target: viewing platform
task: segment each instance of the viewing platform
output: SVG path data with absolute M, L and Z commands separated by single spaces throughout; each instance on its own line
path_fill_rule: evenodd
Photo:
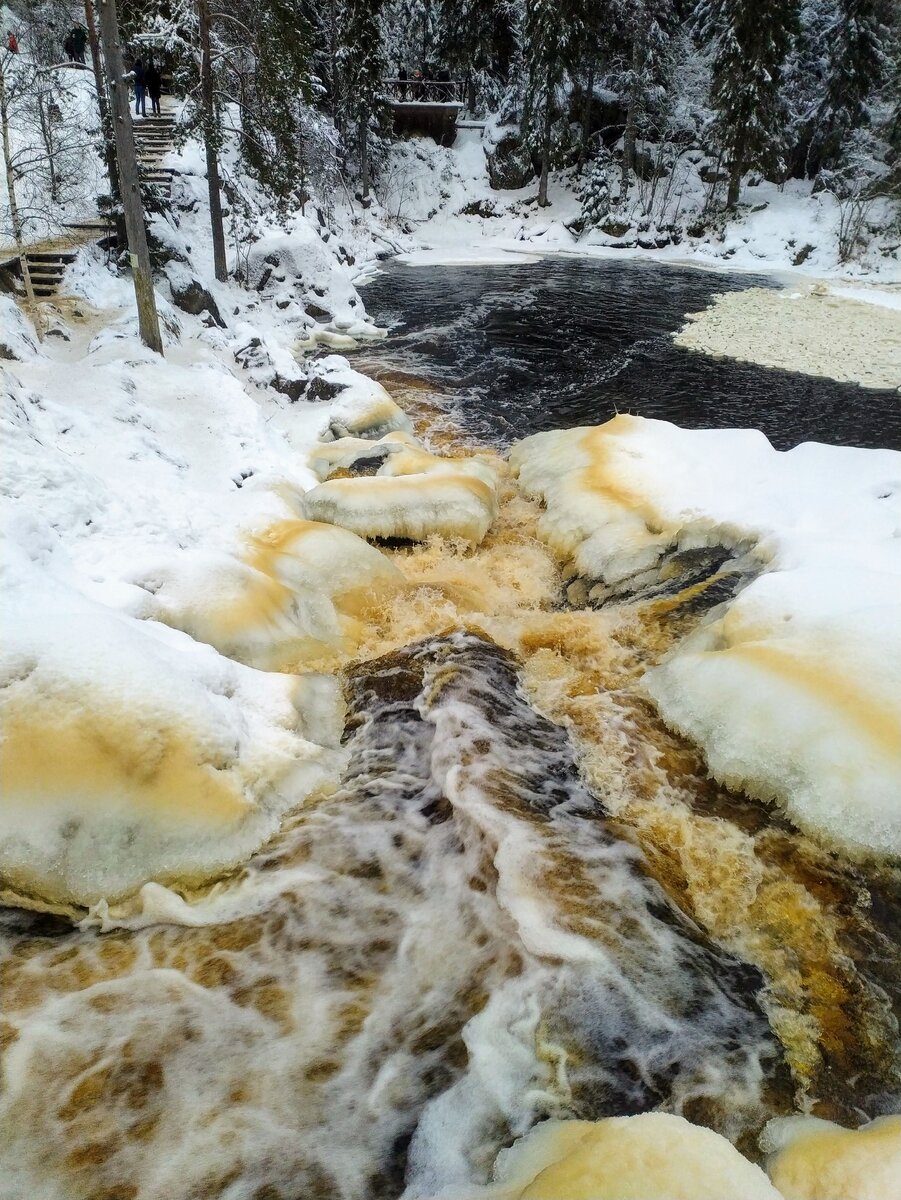
M 432 137 L 439 145 L 451 146 L 456 138 L 458 114 L 463 110 L 464 82 L 451 80 L 399 79 L 383 80 L 383 95 L 392 108 L 395 134 L 399 136 L 410 134 Z

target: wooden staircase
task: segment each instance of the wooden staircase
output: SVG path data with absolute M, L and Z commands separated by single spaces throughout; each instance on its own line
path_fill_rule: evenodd
M 59 249 L 61 250 L 28 251 L 25 256 L 34 297 L 44 299 L 56 295 L 66 267 L 75 260 L 77 253 L 73 250 Z
M 67 223 L 66 228 L 72 231 L 70 238 L 43 243 L 26 252 L 25 258 L 35 299 L 43 300 L 56 296 L 67 266 L 75 260 L 79 245 L 93 240 L 107 246 L 114 237 L 112 223 L 99 217 Z M 164 109 L 161 115 L 135 119 L 133 128 L 141 180 L 154 184 L 163 201 L 169 202 L 175 169 L 161 165 L 163 157 L 171 149 L 176 121 L 174 111 Z M 9 265 L 16 261 L 11 259 Z
M 174 169 L 161 165 L 164 155 L 171 149 L 175 125 L 175 116 L 173 112 L 164 110 L 161 115 L 143 118 L 135 118 L 133 128 L 139 168 L 142 180 L 154 184 L 159 191 L 164 201 L 168 201 L 171 195 L 172 180 L 175 173 Z

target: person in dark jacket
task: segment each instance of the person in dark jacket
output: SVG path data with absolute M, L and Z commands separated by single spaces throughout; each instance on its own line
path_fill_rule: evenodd
M 18 41 L 14 31 L 8 31 L 7 46 L 7 50 L 12 54 L 17 54 L 19 51 Z
M 135 115 L 139 115 L 146 116 L 146 96 L 145 69 L 142 61 L 139 57 L 134 60 L 131 71 L 135 92 Z
M 71 42 L 72 52 L 72 59 L 77 62 L 85 65 L 85 51 L 87 46 L 88 38 L 86 29 L 82 26 L 76 24 L 73 28 L 69 36 Z
M 152 115 L 159 115 L 161 111 L 160 105 L 162 78 L 159 70 L 151 59 L 146 69 L 144 78 L 147 94 L 151 101 Z

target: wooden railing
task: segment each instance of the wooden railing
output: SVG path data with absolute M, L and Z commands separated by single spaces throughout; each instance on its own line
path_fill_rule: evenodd
M 405 80 L 397 79 L 387 79 L 383 81 L 383 94 L 391 101 L 405 103 L 417 102 L 430 103 L 464 103 L 464 85 L 463 81 L 412 79 Z

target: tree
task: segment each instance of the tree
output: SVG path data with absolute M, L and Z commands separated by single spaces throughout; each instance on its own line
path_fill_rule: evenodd
M 273 198 L 282 213 L 301 206 L 306 198 L 306 171 L 301 106 L 312 97 L 310 65 L 313 48 L 312 28 L 300 4 L 293 0 L 266 0 L 248 10 L 246 24 L 251 36 L 243 64 L 233 68 L 239 76 L 234 94 L 240 108 L 242 153 L 251 173 Z
M 99 0 L 100 32 L 113 110 L 118 174 L 127 233 L 141 338 L 148 347 L 160 354 L 163 350 L 151 271 L 130 108 L 118 23 L 116 0 Z
M 711 100 L 716 113 L 715 130 L 729 169 L 727 205 L 734 208 L 738 201 L 741 178 L 746 171 L 755 167 L 765 171 L 774 171 L 781 163 L 786 115 L 780 86 L 783 66 L 797 30 L 797 14 L 793 0 L 712 0 L 702 8 L 701 35 L 712 39 L 715 49 L 712 72 Z
M 527 144 L 537 149 L 540 165 L 538 204 L 542 207 L 549 206 L 548 181 L 552 155 L 551 137 L 557 89 L 567 69 L 576 59 L 582 42 L 584 23 L 583 5 L 578 0 L 527 0 L 524 29 L 525 36 L 524 45 L 528 66 L 527 92 L 522 127 Z
M 625 196 L 635 164 L 636 142 L 638 135 L 647 136 L 653 116 L 661 110 L 669 83 L 676 18 L 672 0 L 618 0 L 616 16 L 622 39 L 625 43 L 628 65 L 620 75 L 618 81 L 626 107 L 621 174 L 621 194 Z
M 507 0 L 444 0 L 437 44 L 437 57 L 465 81 L 467 109 L 475 114 L 485 102 L 497 104 L 503 88 L 507 83 L 517 47 L 518 31 L 516 8 Z
M 369 145 L 369 123 L 376 109 L 378 90 L 385 72 L 385 62 L 381 18 L 384 0 L 344 0 L 340 28 L 340 45 L 338 57 L 343 89 L 342 108 L 349 125 L 356 125 L 358 135 L 361 194 L 364 203 L 368 202 L 370 182 Z
M 816 115 L 810 153 L 817 166 L 835 164 L 839 159 L 843 145 L 851 131 L 868 123 L 866 102 L 887 75 L 888 59 L 884 44 L 888 32 L 880 17 L 880 5 L 877 0 L 838 0 L 838 10 L 826 33 L 827 64 L 824 95 Z
M 222 127 L 216 105 L 211 38 L 211 26 L 208 0 L 197 0 L 197 17 L 200 63 L 200 82 L 202 117 L 202 127 L 206 162 L 211 229 L 214 257 L 214 273 L 217 280 L 224 283 L 228 276 L 222 213 L 219 162 L 219 153 L 222 143 Z

